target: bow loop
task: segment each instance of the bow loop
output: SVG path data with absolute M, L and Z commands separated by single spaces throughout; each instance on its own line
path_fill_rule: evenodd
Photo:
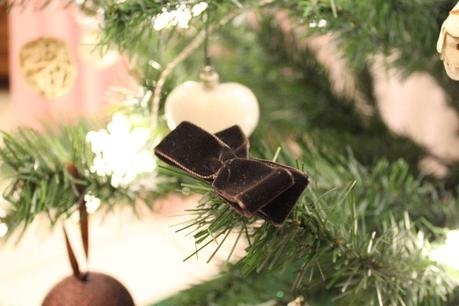
M 239 126 L 233 126 L 215 134 L 216 137 L 222 141 L 232 149 L 232 153 L 238 157 L 247 159 L 249 156 L 249 149 L 250 145 L 248 140 Z
M 249 143 L 239 126 L 234 126 L 213 135 L 188 122 L 183 122 L 167 136 L 163 140 L 155 149 L 155 154 L 162 160 L 185 171 L 194 176 L 211 182 L 215 192 L 227 202 L 240 214 L 247 217 L 251 217 L 256 213 L 278 226 L 282 224 L 288 216 L 302 193 L 308 184 L 308 179 L 306 175 L 294 168 L 263 160 L 253 160 L 248 158 Z
M 183 122 L 165 138 L 155 149 L 155 154 L 162 160 L 202 179 L 213 181 L 217 172 L 221 167 L 224 161 L 223 158 L 233 158 L 234 156 L 230 147 L 215 136 L 210 134 L 188 122 Z

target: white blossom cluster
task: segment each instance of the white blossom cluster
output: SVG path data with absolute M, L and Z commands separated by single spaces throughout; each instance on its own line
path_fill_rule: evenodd
M 98 175 L 111 178 L 110 184 L 116 188 L 120 187 L 135 190 L 139 188 L 139 184 L 145 187 L 144 180 L 148 178 L 150 190 L 155 187 L 155 177 L 156 161 L 152 151 L 147 148 L 150 137 L 150 130 L 146 128 L 132 127 L 128 117 L 120 113 L 116 113 L 106 128 L 98 131 L 92 131 L 87 134 L 86 138 L 90 145 L 95 156 L 90 171 Z
M 185 4 L 180 4 L 176 9 L 169 11 L 167 9 L 163 9 L 163 12 L 159 14 L 153 18 L 153 26 L 156 31 L 160 31 L 163 29 L 171 27 L 178 27 L 184 29 L 188 29 L 189 25 L 191 19 L 198 16 L 207 9 L 208 5 L 207 2 L 199 2 L 191 7 Z
M 86 209 L 89 214 L 92 214 L 100 207 L 101 201 L 98 197 L 95 196 L 90 193 L 86 193 L 88 194 L 85 194 L 84 198 Z

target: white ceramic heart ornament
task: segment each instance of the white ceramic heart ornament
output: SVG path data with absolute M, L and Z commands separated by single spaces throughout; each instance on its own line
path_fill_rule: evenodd
M 455 80 L 459 80 L 459 3 L 450 11 L 449 15 L 443 24 L 441 30 L 437 44 L 437 50 L 440 54 L 443 61 L 445 69 L 449 77 Z
M 256 127 L 259 119 L 259 108 L 257 100 L 255 96 L 251 90 L 245 86 L 237 83 L 219 83 L 218 75 L 210 66 L 206 66 L 201 76 L 201 82 L 189 81 L 182 84 L 175 88 L 169 95 L 166 100 L 165 107 L 165 114 L 168 126 L 171 130 L 178 126 L 182 121 L 188 121 L 198 126 L 211 133 L 215 133 L 234 125 L 239 125 L 245 134 L 249 136 Z

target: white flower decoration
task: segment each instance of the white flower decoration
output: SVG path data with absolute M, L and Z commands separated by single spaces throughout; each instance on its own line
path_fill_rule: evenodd
M 196 17 L 206 10 L 208 6 L 207 2 L 200 2 L 191 7 L 184 4 L 179 5 L 175 10 L 169 11 L 165 9 L 159 14 L 153 18 L 153 26 L 156 31 L 161 31 L 162 29 L 176 26 L 183 29 L 188 29 L 190 21 L 192 17 Z
M 107 128 L 102 130 L 89 132 L 86 137 L 95 155 L 90 171 L 100 176 L 111 176 L 111 185 L 116 188 L 120 187 L 127 188 L 140 176 L 144 174 L 155 175 L 154 171 L 156 168 L 156 161 L 151 150 L 148 150 L 146 146 L 150 137 L 150 131 L 146 128 L 133 128 L 125 115 L 116 112 Z
M 89 193 L 84 196 L 84 200 L 86 205 L 86 209 L 89 214 L 91 214 L 95 212 L 100 206 L 101 204 L 101 200 L 95 196 Z
M 206 2 L 200 2 L 193 6 L 191 10 L 194 17 L 201 15 L 208 7 L 208 3 Z

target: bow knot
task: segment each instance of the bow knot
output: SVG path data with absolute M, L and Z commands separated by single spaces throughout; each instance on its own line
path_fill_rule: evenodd
M 308 184 L 308 179 L 306 175 L 294 168 L 265 160 L 248 159 L 249 141 L 238 126 L 234 126 L 213 135 L 188 122 L 183 122 L 177 128 L 167 135 L 155 149 L 155 154 L 162 160 L 169 164 L 179 168 L 194 176 L 211 182 L 216 193 L 227 202 L 240 214 L 247 217 L 251 217 L 256 213 L 278 226 L 284 222 L 295 205 L 298 199 Z

